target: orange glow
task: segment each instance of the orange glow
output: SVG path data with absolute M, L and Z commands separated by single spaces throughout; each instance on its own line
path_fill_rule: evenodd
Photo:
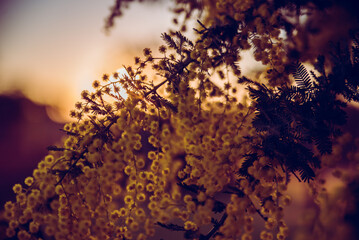
M 168 10 L 169 5 L 164 3 L 154 5 L 133 3 L 125 12 L 124 16 L 116 21 L 116 25 L 107 36 L 103 30 L 104 20 L 109 13 L 109 7 L 113 4 L 113 0 L 99 1 L 62 1 L 58 2 L 39 0 L 31 3 L 18 4 L 8 16 L 3 33 L 0 37 L 2 50 L 2 60 L 0 64 L 0 93 L 18 90 L 35 102 L 54 106 L 54 108 L 48 108 L 48 114 L 53 120 L 62 122 L 70 120 L 68 114 L 76 101 L 80 100 L 80 94 L 83 89 L 91 90 L 92 81 L 101 78 L 103 73 L 111 74 L 124 65 L 133 65 L 135 56 L 142 56 L 142 48 L 149 47 L 157 48 L 161 43 L 160 34 L 168 30 L 171 25 L 171 14 Z

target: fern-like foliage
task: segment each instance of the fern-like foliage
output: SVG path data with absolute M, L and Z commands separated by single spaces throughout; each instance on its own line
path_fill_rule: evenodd
M 172 231 L 186 231 L 183 226 L 182 226 L 175 224 L 172 223 L 166 224 L 159 222 L 157 222 L 157 226 L 158 225 L 164 228 L 168 229 Z
M 330 88 L 338 94 L 340 94 L 349 101 L 359 101 L 359 60 L 359 49 L 358 45 L 359 41 L 358 37 L 355 37 L 353 41 L 352 47 L 352 51 L 344 44 L 339 44 L 339 43 L 335 46 L 335 50 L 331 56 L 331 60 L 334 64 L 331 74 L 328 75 L 328 83 Z
M 301 63 L 297 63 L 297 65 L 293 74 L 293 76 L 296 82 L 297 86 L 301 89 L 309 89 L 311 86 L 312 88 L 312 82 L 309 74 L 305 67 Z
M 249 80 L 240 80 L 243 82 L 249 84 L 248 88 L 250 96 L 253 100 L 256 111 L 252 123 L 258 132 L 261 139 L 260 153 L 278 162 L 284 168 L 292 173 L 299 172 L 300 176 L 303 181 L 309 181 L 315 177 L 315 173 L 314 169 L 320 167 L 320 162 L 317 156 L 314 154 L 317 149 L 321 155 L 332 153 L 332 139 L 340 134 L 339 126 L 344 125 L 346 121 L 346 114 L 343 109 L 346 105 L 346 103 L 337 99 L 338 89 L 333 89 L 332 78 L 339 75 L 334 73 L 326 77 L 323 66 L 323 73 L 319 76 L 312 74 L 315 78 L 316 82 L 312 80 L 308 71 L 301 63 L 298 63 L 293 74 L 297 86 L 278 88 L 269 88 L 262 84 L 254 83 Z M 253 162 L 255 155 L 248 155 L 239 173 L 243 176 L 248 176 L 247 169 Z M 346 86 L 341 93 L 348 91 L 348 84 L 343 84 Z M 320 60 L 322 65 L 324 64 L 324 59 Z M 357 93 L 352 92 L 351 98 Z
M 253 181 L 254 178 L 248 173 L 248 169 L 251 165 L 252 166 L 255 161 L 259 160 L 257 153 L 251 153 L 243 156 L 244 158 L 244 162 L 243 162 L 241 167 L 238 171 L 238 175 L 246 177 L 249 181 Z
M 175 49 L 178 54 L 182 54 L 183 51 L 193 47 L 194 45 L 192 41 L 191 41 L 180 32 L 179 33 L 178 31 L 174 33 L 174 36 L 172 36 L 166 33 L 163 33 L 161 36 L 162 38 L 165 42 L 170 48 Z

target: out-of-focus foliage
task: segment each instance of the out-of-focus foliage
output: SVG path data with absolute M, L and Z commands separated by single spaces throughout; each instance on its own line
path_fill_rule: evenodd
M 76 121 L 65 125 L 64 130 L 69 136 L 62 146 L 49 146 L 49 154 L 41 161 L 31 177 L 25 179 L 25 186 L 15 184 L 16 202 L 6 202 L 4 215 L 9 221 L 8 236 L 20 239 L 40 238 L 57 239 L 152 239 L 158 229 L 167 229 L 186 239 L 252 239 L 253 217 L 258 215 L 265 223 L 259 239 L 287 239 L 290 230 L 284 220 L 284 209 L 292 201 L 285 191 L 292 175 L 309 186 L 320 211 L 318 218 L 313 221 L 313 232 L 302 231 L 303 238 L 329 239 L 338 236 L 327 234 L 334 229 L 346 239 L 354 234 L 340 211 L 330 214 L 330 208 L 339 200 L 357 202 L 357 196 L 350 194 L 359 176 L 347 174 L 343 177 L 342 172 L 337 169 L 334 175 L 353 184 L 342 190 L 342 195 L 330 196 L 316 178 L 325 169 L 336 167 L 340 159 L 330 162 L 326 157 L 333 152 L 333 144 L 341 135 L 340 127 L 346 123 L 345 108 L 349 101 L 358 101 L 358 49 L 357 22 L 353 21 L 345 34 L 323 44 L 318 56 L 313 57 L 306 41 L 315 33 L 305 30 L 312 19 L 311 15 L 325 17 L 332 8 L 347 9 L 335 1 L 267 1 L 263 0 L 183 1 L 177 0 L 174 12 L 179 19 L 184 14 L 183 31 L 189 18 L 200 16 L 196 28 L 197 40 L 191 41 L 180 30 L 162 34 L 164 45 L 159 47 L 157 56 L 149 49 L 143 49 L 144 57 L 135 57 L 135 65 L 126 67 L 127 74 L 104 75 L 102 81 L 93 81 L 94 92 L 82 91 L 82 100 L 70 114 Z M 241 52 L 252 49 L 255 59 L 267 67 L 263 79 L 249 79 L 242 75 L 238 64 Z M 116 1 L 106 27 L 112 27 L 114 18 L 122 13 L 121 6 L 128 1 Z M 154 83 L 145 73 L 146 67 L 151 67 L 161 79 Z M 303 65 L 305 61 L 313 64 L 313 70 Z M 120 94 L 121 88 L 127 91 L 127 99 Z M 358 158 L 349 163 L 357 168 Z M 302 17 L 307 17 L 306 23 L 300 23 Z M 247 93 L 251 101 L 244 97 Z

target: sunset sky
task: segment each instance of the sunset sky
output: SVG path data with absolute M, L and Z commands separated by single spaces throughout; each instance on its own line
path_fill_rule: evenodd
M 170 5 L 168 0 L 153 4 L 143 4 L 133 3 L 125 12 L 124 16 L 116 20 L 116 25 L 107 36 L 104 31 L 104 20 L 109 14 L 113 0 L 64 0 L 60 1 L 34 0 L 29 1 L 15 0 L 14 3 L 5 5 L 6 11 L 1 20 L 0 49 L 0 92 L 7 92 L 13 90 L 19 90 L 36 102 L 54 105 L 58 107 L 63 116 L 71 109 L 76 101 L 80 99 L 80 94 L 83 89 L 91 89 L 92 81 L 99 78 L 105 73 L 111 73 L 125 65 L 133 64 L 134 57 L 141 54 L 143 48 L 150 47 L 157 48 L 161 43 L 160 34 L 170 28 L 172 16 L 169 10 Z
M 130 8 L 124 11 L 124 15 L 115 22 L 115 26 L 107 36 L 104 30 L 104 20 L 109 14 L 114 0 L 64 0 L 60 1 L 34 0 L 29 1 L 21 0 L 7 1 L 0 6 L 2 10 L 0 29 L 0 94 L 18 89 L 35 102 L 55 106 L 58 110 L 49 110 L 50 117 L 54 120 L 60 122 L 69 120 L 68 113 L 73 107 L 75 102 L 79 100 L 81 91 L 85 89 L 91 90 L 92 81 L 99 78 L 105 73 L 110 74 L 119 69 L 124 65 L 133 65 L 134 57 L 142 55 L 143 48 L 149 47 L 155 50 L 162 44 L 161 33 L 166 32 L 170 27 L 174 27 L 171 23 L 173 16 L 169 10 L 172 2 L 163 0 L 155 3 L 131 3 Z M 246 67 L 242 69 L 244 73 L 249 71 L 257 65 L 253 60 L 246 58 Z

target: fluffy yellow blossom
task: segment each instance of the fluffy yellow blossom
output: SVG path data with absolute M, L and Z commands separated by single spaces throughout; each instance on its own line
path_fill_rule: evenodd
M 191 230 L 193 231 L 197 229 L 197 225 L 194 223 L 190 221 L 186 221 L 184 225 L 184 228 L 187 230 Z
M 16 193 L 20 193 L 22 191 L 22 187 L 21 184 L 15 184 L 13 187 L 13 191 Z
M 285 239 L 289 234 L 289 228 L 283 221 L 285 209 L 292 201 L 286 190 L 291 174 L 302 180 L 315 182 L 308 185 L 318 210 L 317 224 L 311 228 L 319 232 L 336 219 L 340 229 L 346 229 L 340 223 L 345 211 L 328 211 L 338 202 L 346 206 L 357 176 L 337 169 L 333 171 L 333 176 L 348 184 L 337 197 L 325 189 L 326 182 L 314 178 L 320 165 L 322 147 L 337 140 L 335 129 L 341 114 L 340 98 L 357 99 L 357 94 L 352 92 L 359 87 L 349 76 L 353 69 L 339 68 L 327 58 L 322 62 L 301 54 L 311 47 L 304 36 L 303 27 L 286 21 L 295 19 L 311 5 L 298 5 L 299 12 L 292 13 L 286 2 L 242 0 L 196 1 L 175 1 L 176 24 L 184 15 L 182 31 L 194 12 L 204 12 L 198 21 L 197 34 L 192 41 L 177 30 L 162 34 L 166 46 L 160 46 L 157 53 L 148 48 L 143 49 L 143 57 L 135 57 L 135 66 L 124 66 L 125 74 L 104 74 L 101 81 L 93 81 L 94 92 L 84 91 L 70 114 L 76 120 L 65 125 L 62 130 L 68 135 L 59 147 L 50 146 L 48 155 L 39 163 L 31 176 L 25 178 L 24 185 L 15 184 L 13 190 L 16 195 L 16 202 L 5 202 L 3 217 L 9 222 L 5 235 L 19 239 L 34 239 L 40 236 L 57 240 L 70 239 L 136 239 L 140 240 L 153 239 L 157 231 L 175 231 L 184 233 L 187 239 L 253 239 L 257 216 L 265 222 L 259 237 L 264 240 Z M 260 78 L 243 76 L 239 67 L 243 50 L 252 50 L 254 59 L 264 65 Z M 324 67 L 324 63 L 347 73 L 344 85 L 332 84 L 332 71 Z M 294 58 L 297 65 L 299 61 L 316 62 L 315 68 L 320 76 L 314 77 L 299 64 L 296 70 L 292 69 Z M 359 146 L 359 141 L 345 137 L 339 140 L 349 144 L 341 144 L 354 149 Z M 353 50 L 349 61 L 343 61 L 347 67 L 354 64 L 357 52 Z M 293 81 L 290 71 L 297 71 L 293 76 L 298 86 L 289 87 Z M 322 163 L 335 167 L 333 161 L 327 159 Z M 334 89 L 326 89 L 326 94 L 320 95 L 322 89 L 339 85 Z M 356 158 L 357 153 L 349 153 L 348 159 Z M 155 78 L 148 73 L 148 67 L 153 69 Z M 328 116 L 338 118 L 337 123 Z M 328 139 L 319 139 L 324 134 Z M 343 152 L 337 149 L 333 153 Z

